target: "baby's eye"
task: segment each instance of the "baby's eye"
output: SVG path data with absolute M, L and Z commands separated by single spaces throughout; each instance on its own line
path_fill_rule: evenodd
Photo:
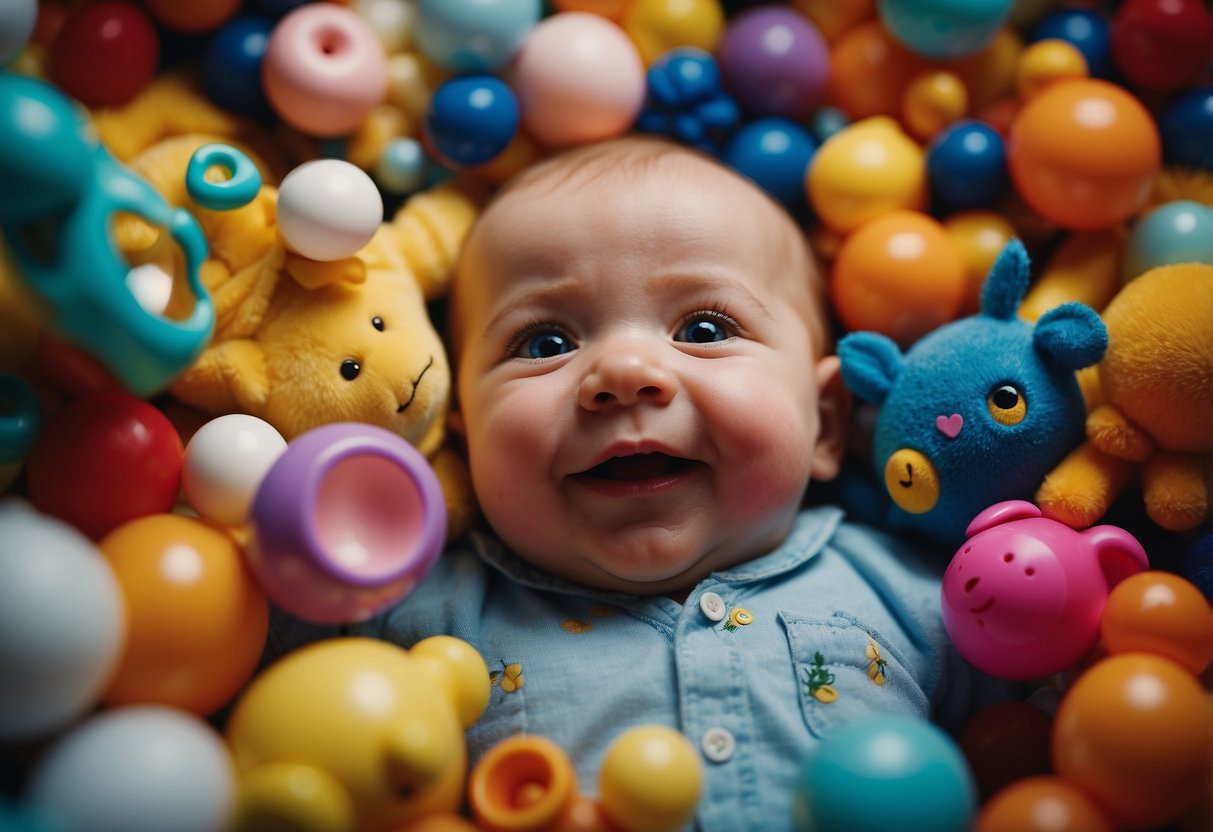
M 1017 388 L 1011 385 L 1000 385 L 991 390 L 987 399 L 987 406 L 991 415 L 998 423 L 1008 427 L 1016 425 L 1022 422 L 1026 416 L 1027 406 L 1026 398 Z
M 360 373 L 361 369 L 361 365 L 358 361 L 351 359 L 345 359 L 340 366 L 340 372 L 343 378 L 348 381 L 352 381 L 356 379 Z
M 716 342 L 726 340 L 736 334 L 736 326 L 728 316 L 718 312 L 699 312 L 689 317 L 675 335 L 675 340 L 680 341 L 699 344 Z
M 518 340 L 516 345 L 511 351 L 511 356 L 527 359 L 543 359 L 565 354 L 576 348 L 570 337 L 555 329 L 544 329 L 524 333 Z

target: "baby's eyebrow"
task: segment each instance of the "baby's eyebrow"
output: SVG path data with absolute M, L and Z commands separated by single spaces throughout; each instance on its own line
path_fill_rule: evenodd
M 773 317 L 769 306 L 742 280 L 724 273 L 714 272 L 706 274 L 690 273 L 654 274 L 645 281 L 651 290 L 667 297 L 677 298 L 703 296 L 739 295 L 767 318 Z
M 572 304 L 584 304 L 591 300 L 590 295 L 581 281 L 571 277 L 566 277 L 545 281 L 521 290 L 510 296 L 487 323 L 484 330 L 485 334 L 493 332 L 503 321 L 528 310 L 545 310 Z

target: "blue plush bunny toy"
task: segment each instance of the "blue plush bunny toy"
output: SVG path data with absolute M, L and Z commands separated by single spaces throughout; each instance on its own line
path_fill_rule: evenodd
M 1013 239 L 998 256 L 983 286 L 980 313 L 940 327 L 903 352 L 889 337 L 873 332 L 848 333 L 837 345 L 844 381 L 859 398 L 879 406 L 872 451 L 877 474 L 891 499 L 887 517 L 890 528 L 915 529 L 936 540 L 958 546 L 970 521 L 987 506 L 1007 499 L 1030 499 L 1045 475 L 1084 438 L 1085 406 L 1074 372 L 1099 362 L 1107 346 L 1107 332 L 1097 313 L 1081 303 L 1067 303 L 1045 313 L 1034 326 L 1016 314 L 1029 282 L 1029 257 L 1021 242 Z

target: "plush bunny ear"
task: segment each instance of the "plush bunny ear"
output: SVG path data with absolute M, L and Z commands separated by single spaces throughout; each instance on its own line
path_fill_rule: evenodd
M 427 301 L 431 301 L 445 294 L 454 264 L 467 234 L 482 207 L 483 195 L 462 183 L 448 182 L 413 196 L 400 208 L 390 224 L 400 253 L 410 268 Z
M 234 339 L 212 345 L 172 384 L 170 392 L 185 403 L 213 413 L 240 412 L 258 416 L 263 412 L 269 393 L 269 386 L 265 356 L 258 342 L 248 339 Z
M 837 353 L 840 360 L 842 377 L 849 388 L 861 399 L 879 405 L 884 401 L 900 373 L 903 365 L 903 356 L 897 344 L 886 336 L 873 332 L 856 332 L 844 336 L 838 344 Z
M 1018 239 L 1012 238 L 997 257 L 983 285 L 981 297 L 981 306 L 982 314 L 1000 320 L 1012 320 L 1028 288 L 1030 262 L 1026 249 Z
M 1034 346 L 1056 365 L 1069 370 L 1077 370 L 1096 364 L 1102 359 L 1108 344 L 1107 330 L 1099 316 L 1088 306 L 1075 302 L 1070 302 L 1050 310 L 1040 317 L 1033 332 Z

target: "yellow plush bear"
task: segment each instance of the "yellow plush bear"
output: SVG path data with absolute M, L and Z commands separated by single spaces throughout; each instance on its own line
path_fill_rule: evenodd
M 1134 476 L 1139 474 L 1147 513 L 1160 526 L 1175 531 L 1195 528 L 1206 517 L 1209 485 L 1205 478 L 1213 448 L 1213 267 L 1195 262 L 1156 267 L 1125 285 L 1101 313 L 1108 331 L 1108 349 L 1098 368 L 1098 390 L 1087 420 L 1087 441 L 1068 456 L 1046 477 L 1035 499 L 1046 515 L 1081 529 L 1098 520 Z
M 185 171 L 196 148 L 222 137 L 193 134 L 161 140 L 132 159 L 129 166 L 153 185 L 170 203 L 186 207 L 198 218 L 211 250 L 201 276 L 216 306 L 216 328 L 212 344 L 169 388 L 174 397 L 209 414 L 243 412 L 266 420 L 288 439 L 319 425 L 337 421 L 359 421 L 383 427 L 403 436 L 431 460 L 446 492 L 452 530 L 461 529 L 470 517 L 472 505 L 464 464 L 443 445 L 452 380 L 443 344 L 431 321 L 427 302 L 441 296 L 457 251 L 480 206 L 477 195 L 452 183 L 413 196 L 354 256 L 332 262 L 313 261 L 289 250 L 278 232 L 276 218 L 277 188 L 265 183 L 252 203 L 231 211 L 211 211 L 193 202 L 185 189 Z

